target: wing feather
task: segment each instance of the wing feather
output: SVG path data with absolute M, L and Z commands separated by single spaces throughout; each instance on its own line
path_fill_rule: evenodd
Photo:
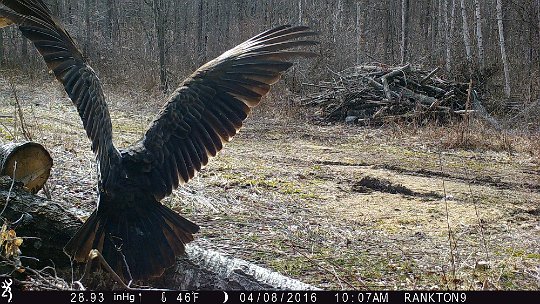
M 217 154 L 217 150 L 211 137 L 207 130 L 204 127 L 201 123 L 201 120 L 198 120 L 194 122 L 195 128 L 194 127 L 195 133 L 195 138 L 198 139 L 198 143 L 205 151 L 203 154 L 214 156 Z M 203 165 L 207 164 L 208 159 L 206 156 L 206 163 L 203 159 Z
M 201 157 L 199 156 L 199 152 L 194 145 L 191 138 L 188 138 L 183 141 L 184 146 L 185 144 L 185 148 L 184 152 L 186 152 L 185 156 L 189 157 L 191 162 L 191 164 L 194 170 L 198 171 L 202 168 L 201 161 Z M 190 177 L 194 177 L 191 174 L 190 175 Z
M 188 179 L 185 179 L 185 182 L 189 181 L 189 180 L 195 176 L 195 167 L 192 162 L 190 154 L 188 150 L 188 146 L 186 145 L 180 147 L 182 155 L 182 156 L 185 162 L 188 174 Z
M 174 155 L 176 159 L 177 168 L 179 175 L 181 178 L 181 182 L 184 183 L 188 181 L 190 177 L 188 172 L 187 165 L 186 161 L 185 161 L 181 150 L 177 150 L 179 151 L 175 151 Z
M 0 7 L 0 17 L 6 16 L 19 27 L 22 34 L 34 44 L 49 68 L 63 85 L 68 95 L 77 109 L 87 134 L 91 141 L 91 146 L 100 165 L 101 185 L 106 187 L 112 166 L 120 162 L 120 154 L 113 144 L 112 139 L 112 125 L 108 109 L 99 79 L 94 71 L 87 64 L 73 40 L 58 21 L 53 18 L 49 10 L 41 0 L 0 0 L 8 8 Z
M 228 142 L 236 130 L 232 124 L 227 117 L 222 116 L 219 120 L 214 113 L 215 109 L 207 112 L 206 120 L 203 121 L 208 131 L 209 130 L 213 130 L 218 137 L 219 135 L 219 139 L 215 139 L 215 144 L 218 151 L 220 151 L 223 147 L 223 143 Z M 231 129 L 233 131 L 227 131 Z
M 209 120 L 214 119 L 211 117 L 206 118 L 208 119 L 202 120 L 200 121 L 201 125 L 205 132 L 208 137 L 210 147 L 210 144 L 212 149 L 208 151 L 212 157 L 216 156 L 218 151 L 220 151 L 223 147 L 222 139 L 220 137 L 217 133 L 215 129 L 215 127 L 210 126 Z M 210 113 L 208 113 L 208 116 L 214 116 Z
M 215 156 L 232 137 L 236 134 L 251 111 L 269 91 L 274 83 L 278 81 L 283 73 L 293 65 L 288 60 L 295 57 L 309 57 L 314 54 L 310 52 L 291 50 L 295 48 L 314 46 L 316 42 L 304 38 L 316 35 L 306 27 L 281 26 L 262 33 L 246 41 L 204 65 L 187 78 L 171 96 L 158 116 L 151 124 L 143 139 L 131 147 L 122 152 L 123 161 L 130 163 L 129 167 L 134 169 L 129 174 L 135 176 L 146 173 L 151 183 L 150 190 L 158 200 L 170 194 L 170 190 L 194 177 L 208 162 L 210 157 Z M 142 159 L 151 161 L 149 172 L 143 172 Z

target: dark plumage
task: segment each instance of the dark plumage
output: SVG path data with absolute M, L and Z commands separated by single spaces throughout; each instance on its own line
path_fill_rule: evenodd
M 290 49 L 317 44 L 307 38 L 316 35 L 306 27 L 281 26 L 262 33 L 237 46 L 199 68 L 174 91 L 142 139 L 126 149 L 117 149 L 112 143 L 112 126 L 108 109 L 99 79 L 84 58 L 72 39 L 41 0 L 0 0 L 6 7 L 0 7 L 0 27 L 15 23 L 25 37 L 32 41 L 48 66 L 62 84 L 79 113 L 99 166 L 99 190 L 98 207 L 65 247 L 65 252 L 78 261 L 86 262 L 90 250 L 96 247 L 119 274 L 129 278 L 126 263 L 133 280 L 162 275 L 165 268 L 173 265 L 176 255 L 184 253 L 184 245 L 192 240 L 199 227 L 161 204 L 161 200 L 181 184 L 188 181 L 235 135 L 250 112 L 268 92 L 270 88 L 292 64 L 287 60 L 299 56 L 310 56 L 314 54 Z

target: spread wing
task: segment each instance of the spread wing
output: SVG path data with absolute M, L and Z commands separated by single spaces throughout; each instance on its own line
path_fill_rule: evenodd
M 158 200 L 170 194 L 180 183 L 187 182 L 206 164 L 211 156 L 215 156 L 231 138 L 235 135 L 250 112 L 270 90 L 270 86 L 279 80 L 283 72 L 292 66 L 288 59 L 300 56 L 311 56 L 315 54 L 291 49 L 318 44 L 308 39 L 317 34 L 304 27 L 281 26 L 262 33 L 246 41 L 204 65 L 187 78 L 170 97 L 158 116 L 151 124 L 143 139 L 122 152 L 123 162 L 128 170 L 128 175 L 144 178 L 144 183 Z
M 43 57 L 49 69 L 53 71 L 56 77 L 63 85 L 73 103 L 77 108 L 87 134 L 92 143 L 92 149 L 96 155 L 99 165 L 102 185 L 106 185 L 115 164 L 119 163 L 120 155 L 114 146 L 112 140 L 112 126 L 108 109 L 99 79 L 91 67 L 87 65 L 80 51 L 76 46 L 73 40 L 60 23 L 53 18 L 49 10 L 41 0 L 0 0 L 7 8 L 0 7 L 0 27 L 3 19 L 6 25 L 15 23 L 25 37 L 32 41 L 39 52 Z

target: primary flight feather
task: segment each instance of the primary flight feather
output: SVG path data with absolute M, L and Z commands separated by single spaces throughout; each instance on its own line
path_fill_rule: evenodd
M 184 253 L 185 245 L 192 240 L 199 227 L 159 202 L 181 184 L 187 182 L 236 134 L 251 111 L 269 91 L 271 87 L 292 64 L 288 59 L 315 55 L 310 52 L 299 51 L 294 48 L 315 45 L 316 41 L 308 40 L 316 34 L 304 26 L 281 26 L 264 32 L 244 42 L 205 64 L 184 80 L 172 94 L 144 135 L 139 141 L 124 149 L 118 149 L 113 145 L 111 120 L 100 81 L 68 33 L 41 0 L 0 0 L 0 27 L 16 24 L 24 36 L 32 41 L 50 69 L 61 83 L 78 111 L 96 157 L 100 173 L 98 183 L 98 207 L 65 247 L 65 252 L 78 261 L 87 261 L 90 249 L 98 249 L 116 272 L 128 278 L 141 279 L 161 275 L 166 267 L 173 265 L 176 256 Z

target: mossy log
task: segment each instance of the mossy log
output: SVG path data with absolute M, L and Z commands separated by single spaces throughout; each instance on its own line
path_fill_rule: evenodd
M 25 191 L 20 183 L 16 183 L 10 192 L 11 179 L 7 177 L 0 177 L 0 210 L 4 209 L 2 216 L 16 232 L 18 237 L 23 237 L 24 241 L 20 248 L 23 256 L 38 258 L 39 262 L 33 259 L 21 259 L 23 266 L 40 267 L 54 265 L 59 272 L 70 273 L 71 262 L 63 250 L 64 246 L 82 224 L 74 210 L 68 210 L 59 203 L 33 195 Z M 176 265 L 167 270 L 162 277 L 145 283 L 155 287 L 177 290 L 253 290 L 268 289 L 307 290 L 316 288 L 246 261 L 228 256 L 212 250 L 206 250 L 195 241 L 187 246 L 186 255 L 178 258 Z

